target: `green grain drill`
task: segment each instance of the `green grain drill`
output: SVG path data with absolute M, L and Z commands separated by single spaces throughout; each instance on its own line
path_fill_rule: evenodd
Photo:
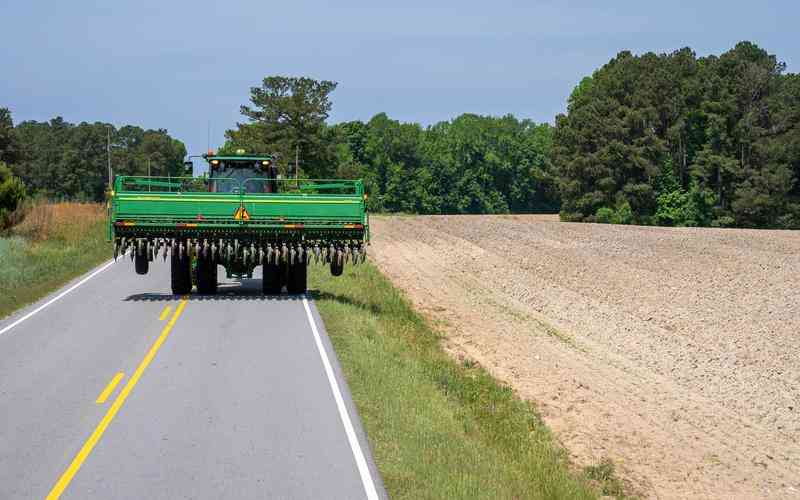
M 156 259 L 170 260 L 172 293 L 181 295 L 190 293 L 195 282 L 199 294 L 214 294 L 217 290 L 217 266 L 224 266 L 228 277 L 251 278 L 257 265 L 263 268 L 263 293 L 280 294 L 284 285 L 289 293 L 304 293 L 307 286 L 307 266 L 313 262 L 328 265 L 333 276 L 341 275 L 346 264 L 358 264 L 365 260 L 369 235 L 364 188 L 361 180 L 299 180 L 279 179 L 273 157 L 249 155 L 203 155 L 210 167 L 208 177 L 140 177 L 122 176 L 116 177 L 110 203 L 109 237 L 114 243 L 114 257 L 129 253 L 138 274 L 145 274 Z

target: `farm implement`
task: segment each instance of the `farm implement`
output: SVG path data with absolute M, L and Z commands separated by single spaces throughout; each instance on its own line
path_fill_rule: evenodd
M 262 266 L 262 286 L 264 294 L 280 294 L 284 285 L 289 293 L 304 293 L 307 287 L 307 266 L 314 263 L 327 265 L 334 276 L 341 275 L 345 266 L 365 261 L 369 233 L 364 188 L 361 180 L 310 180 L 280 179 L 271 156 L 238 155 L 234 156 L 203 155 L 210 167 L 208 178 L 145 177 L 121 176 L 116 178 L 110 202 L 109 238 L 114 242 L 114 257 L 129 254 L 138 274 L 147 274 L 153 262 L 170 259 L 172 293 L 189 294 L 195 284 L 200 295 L 217 293 L 217 266 L 223 266 L 228 277 L 251 278 L 256 267 Z

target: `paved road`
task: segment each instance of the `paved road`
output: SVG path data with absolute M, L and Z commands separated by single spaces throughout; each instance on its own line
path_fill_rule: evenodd
M 169 294 L 168 264 L 157 264 L 146 277 L 135 275 L 129 260 L 113 264 L 12 327 L 14 323 L 58 296 L 60 292 L 0 323 L 0 499 L 59 497 L 80 499 L 271 498 L 377 498 L 385 496 L 366 441 L 337 362 L 313 303 L 302 297 L 262 297 L 259 280 L 225 281 L 221 273 L 220 294 L 213 297 L 191 296 L 187 300 Z

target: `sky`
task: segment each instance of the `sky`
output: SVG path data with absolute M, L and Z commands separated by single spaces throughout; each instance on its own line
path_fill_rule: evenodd
M 419 1 L 392 2 L 339 0 L 335 2 L 296 0 L 289 2 L 230 0 L 221 3 L 204 0 L 83 1 L 0 0 L 0 107 L 10 107 L 15 121 L 46 120 L 59 115 L 69 122 L 97 121 L 164 129 L 185 143 L 190 154 L 203 154 L 209 144 L 214 148 L 224 143 L 224 131 L 243 119 L 238 108 L 249 101 L 249 89 L 269 75 L 306 76 L 338 82 L 330 121 L 367 120 L 382 111 L 394 119 L 430 124 L 468 112 L 489 115 L 511 114 L 541 122 L 553 122 L 555 115 L 565 111 L 567 98 L 575 84 L 623 50 L 662 53 L 689 46 L 701 56 L 722 53 L 742 40 L 751 40 L 787 63 L 787 72 L 800 72 L 800 2 L 763 0 L 759 2 L 728 0 L 614 1 L 598 2 L 565 0 Z

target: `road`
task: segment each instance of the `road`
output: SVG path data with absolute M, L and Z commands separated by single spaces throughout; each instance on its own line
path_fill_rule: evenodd
M 178 297 L 169 294 L 169 264 L 154 264 L 148 276 L 136 276 L 129 260 L 101 267 L 44 300 L 0 322 L 0 498 L 130 499 L 219 498 L 381 498 L 386 496 L 337 361 L 312 300 L 297 296 L 265 297 L 260 294 L 260 279 L 233 282 L 222 275 L 219 295 Z

